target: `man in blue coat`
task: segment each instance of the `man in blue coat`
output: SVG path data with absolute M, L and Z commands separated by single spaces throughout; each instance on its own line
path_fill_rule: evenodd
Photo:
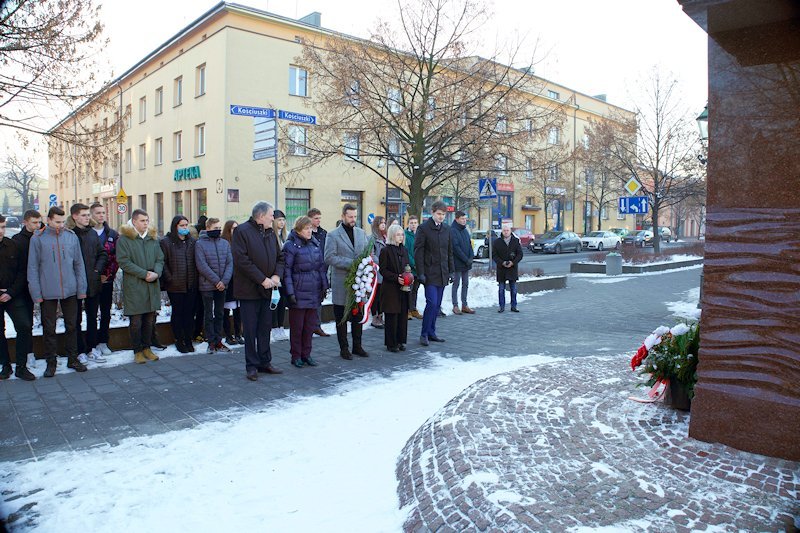
M 442 201 L 437 201 L 431 206 L 432 216 L 421 225 L 416 234 L 414 252 L 417 277 L 425 287 L 426 306 L 424 311 L 420 341 L 421 346 L 429 346 L 429 341 L 444 342 L 444 339 L 436 335 L 436 322 L 439 312 L 445 287 L 452 282 L 454 275 L 453 255 L 450 228 L 444 222 L 446 211 L 446 205 Z
M 459 315 L 463 313 L 474 314 L 473 310 L 467 304 L 469 281 L 469 276 L 473 261 L 474 255 L 469 232 L 466 226 L 467 217 L 464 211 L 456 211 L 454 221 L 450 228 L 455 272 L 451 295 L 454 315 Z M 458 306 L 458 295 L 459 285 L 461 285 L 461 307 Z

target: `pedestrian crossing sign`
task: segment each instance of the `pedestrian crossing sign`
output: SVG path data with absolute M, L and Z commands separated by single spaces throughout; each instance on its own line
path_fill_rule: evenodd
M 479 196 L 480 200 L 493 199 L 497 197 L 497 178 L 479 178 Z

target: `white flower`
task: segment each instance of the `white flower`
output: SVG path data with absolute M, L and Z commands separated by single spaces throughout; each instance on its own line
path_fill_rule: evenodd
M 358 289 L 359 287 L 359 285 L 355 283 L 351 286 L 354 291 Z
M 653 334 L 660 337 L 670 331 L 669 327 L 664 326 L 660 326 L 655 330 L 654 329 Z
M 359 296 L 356 296 L 355 300 L 358 304 L 359 303 L 362 301 L 362 298 Z
M 689 332 L 691 328 L 685 323 L 681 323 L 674 326 L 671 330 L 670 328 L 670 333 L 674 336 L 678 336 L 683 335 Z
M 653 333 L 644 340 L 644 345 L 649 352 L 653 346 L 658 345 L 661 341 L 661 337 Z
M 370 260 L 370 258 L 368 257 L 364 257 L 366 258 L 362 259 L 361 264 L 366 266 L 367 265 L 369 264 Z

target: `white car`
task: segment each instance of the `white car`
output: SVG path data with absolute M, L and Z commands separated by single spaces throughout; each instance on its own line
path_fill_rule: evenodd
M 594 231 L 581 238 L 582 248 L 585 249 L 595 249 L 599 251 L 606 249 L 618 249 L 621 245 L 621 239 L 616 233 L 609 231 Z

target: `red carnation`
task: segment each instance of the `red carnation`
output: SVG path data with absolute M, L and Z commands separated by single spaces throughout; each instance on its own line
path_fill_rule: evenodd
M 642 364 L 642 362 L 647 355 L 648 351 L 644 344 L 638 350 L 631 360 L 631 367 L 633 371 Z

